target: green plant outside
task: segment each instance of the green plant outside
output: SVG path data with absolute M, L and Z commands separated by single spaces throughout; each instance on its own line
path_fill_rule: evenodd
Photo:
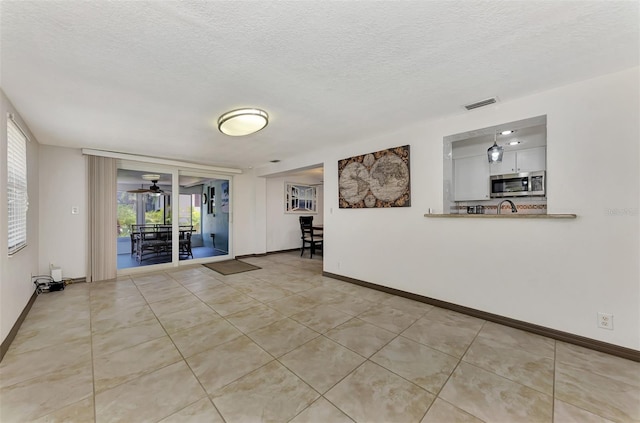
M 132 225 L 136 224 L 135 200 L 132 202 L 130 197 L 127 196 L 127 192 L 120 196 L 117 208 L 118 230 L 118 237 L 130 237 L 132 230 Z M 171 224 L 171 215 L 169 210 L 165 220 L 164 211 L 161 209 L 154 211 L 149 211 L 145 212 L 145 224 Z M 180 224 L 193 225 L 194 233 L 200 233 L 201 219 L 200 209 L 195 207 L 189 207 L 191 210 L 191 222 L 186 222 L 187 218 L 183 224 L 182 219 Z M 188 210 L 181 210 L 181 215 L 188 214 Z

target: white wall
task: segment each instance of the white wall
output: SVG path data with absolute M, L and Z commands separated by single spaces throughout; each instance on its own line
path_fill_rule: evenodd
M 40 167 L 40 216 L 39 271 L 44 274 L 48 274 L 50 262 L 62 269 L 64 278 L 86 278 L 87 238 L 88 223 L 87 206 L 87 181 L 86 158 L 79 149 L 66 148 L 42 145 L 40 150 L 41 154 Z M 72 207 L 78 207 L 78 214 L 71 214 Z
M 281 177 L 267 178 L 266 185 L 266 219 L 268 223 L 266 231 L 267 252 L 284 250 L 298 248 L 301 246 L 299 216 L 304 215 L 309 215 L 314 217 L 314 223 L 317 224 L 323 223 L 324 216 L 323 209 L 323 185 L 316 186 L 317 191 L 318 211 L 316 214 L 310 213 L 299 214 L 291 213 L 285 213 L 285 183 L 292 182 L 303 184 L 318 184 L 318 178 L 311 176 L 291 176 L 289 177 Z
M 639 68 L 623 71 L 434 121 L 427 121 L 363 141 L 346 140 L 342 147 L 282 162 L 258 170 L 258 175 L 293 169 L 318 161 L 325 162 L 325 235 L 324 270 L 614 344 L 640 350 L 640 219 L 638 215 L 640 186 Z M 547 118 L 548 213 L 578 213 L 576 220 L 435 219 L 423 217 L 429 207 L 440 213 L 443 208 L 443 140 L 445 136 L 545 114 Z M 411 144 L 411 170 L 412 206 L 408 208 L 374 209 L 338 209 L 337 163 L 339 159 L 405 144 Z M 597 329 L 596 312 L 608 312 L 614 314 L 614 331 Z
M 0 257 L 0 339 L 4 341 L 34 292 L 34 285 L 31 280 L 31 275 L 38 275 L 39 215 L 39 144 L 2 90 L 0 90 L 0 115 L 2 119 L 0 134 L 0 205 L 0 237 L 3 247 Z M 31 140 L 27 144 L 27 154 L 29 207 L 27 213 L 27 246 L 9 258 L 7 254 L 8 221 L 7 212 L 7 154 L 7 113 L 13 113 L 15 119 Z

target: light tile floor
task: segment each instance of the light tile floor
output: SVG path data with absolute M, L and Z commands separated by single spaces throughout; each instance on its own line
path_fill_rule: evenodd
M 39 296 L 0 366 L 0 422 L 298 422 L 640 422 L 640 364 L 322 276 L 322 261 L 299 257 L 295 252 L 245 259 L 263 269 L 225 277 L 199 265 L 90 284 L 69 285 L 64 291 Z

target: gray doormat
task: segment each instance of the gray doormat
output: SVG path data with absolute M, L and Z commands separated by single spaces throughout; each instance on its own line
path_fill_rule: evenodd
M 227 275 L 239 273 L 258 269 L 262 269 L 260 267 L 247 263 L 238 260 L 232 259 L 234 260 L 229 260 L 203 264 L 203 266 L 207 267 L 223 275 Z

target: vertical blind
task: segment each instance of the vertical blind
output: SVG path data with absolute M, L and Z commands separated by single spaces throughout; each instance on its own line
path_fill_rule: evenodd
M 88 155 L 89 206 L 88 210 L 89 224 L 89 250 L 87 266 L 87 281 L 92 282 L 112 279 L 117 276 L 117 235 L 116 231 L 117 215 L 117 167 L 116 158 L 102 157 Z
M 11 255 L 26 246 L 27 236 L 27 216 L 28 202 L 27 179 L 27 158 L 26 149 L 27 139 L 23 132 L 10 117 L 7 121 L 7 165 L 8 175 L 7 186 L 8 208 L 8 253 Z

